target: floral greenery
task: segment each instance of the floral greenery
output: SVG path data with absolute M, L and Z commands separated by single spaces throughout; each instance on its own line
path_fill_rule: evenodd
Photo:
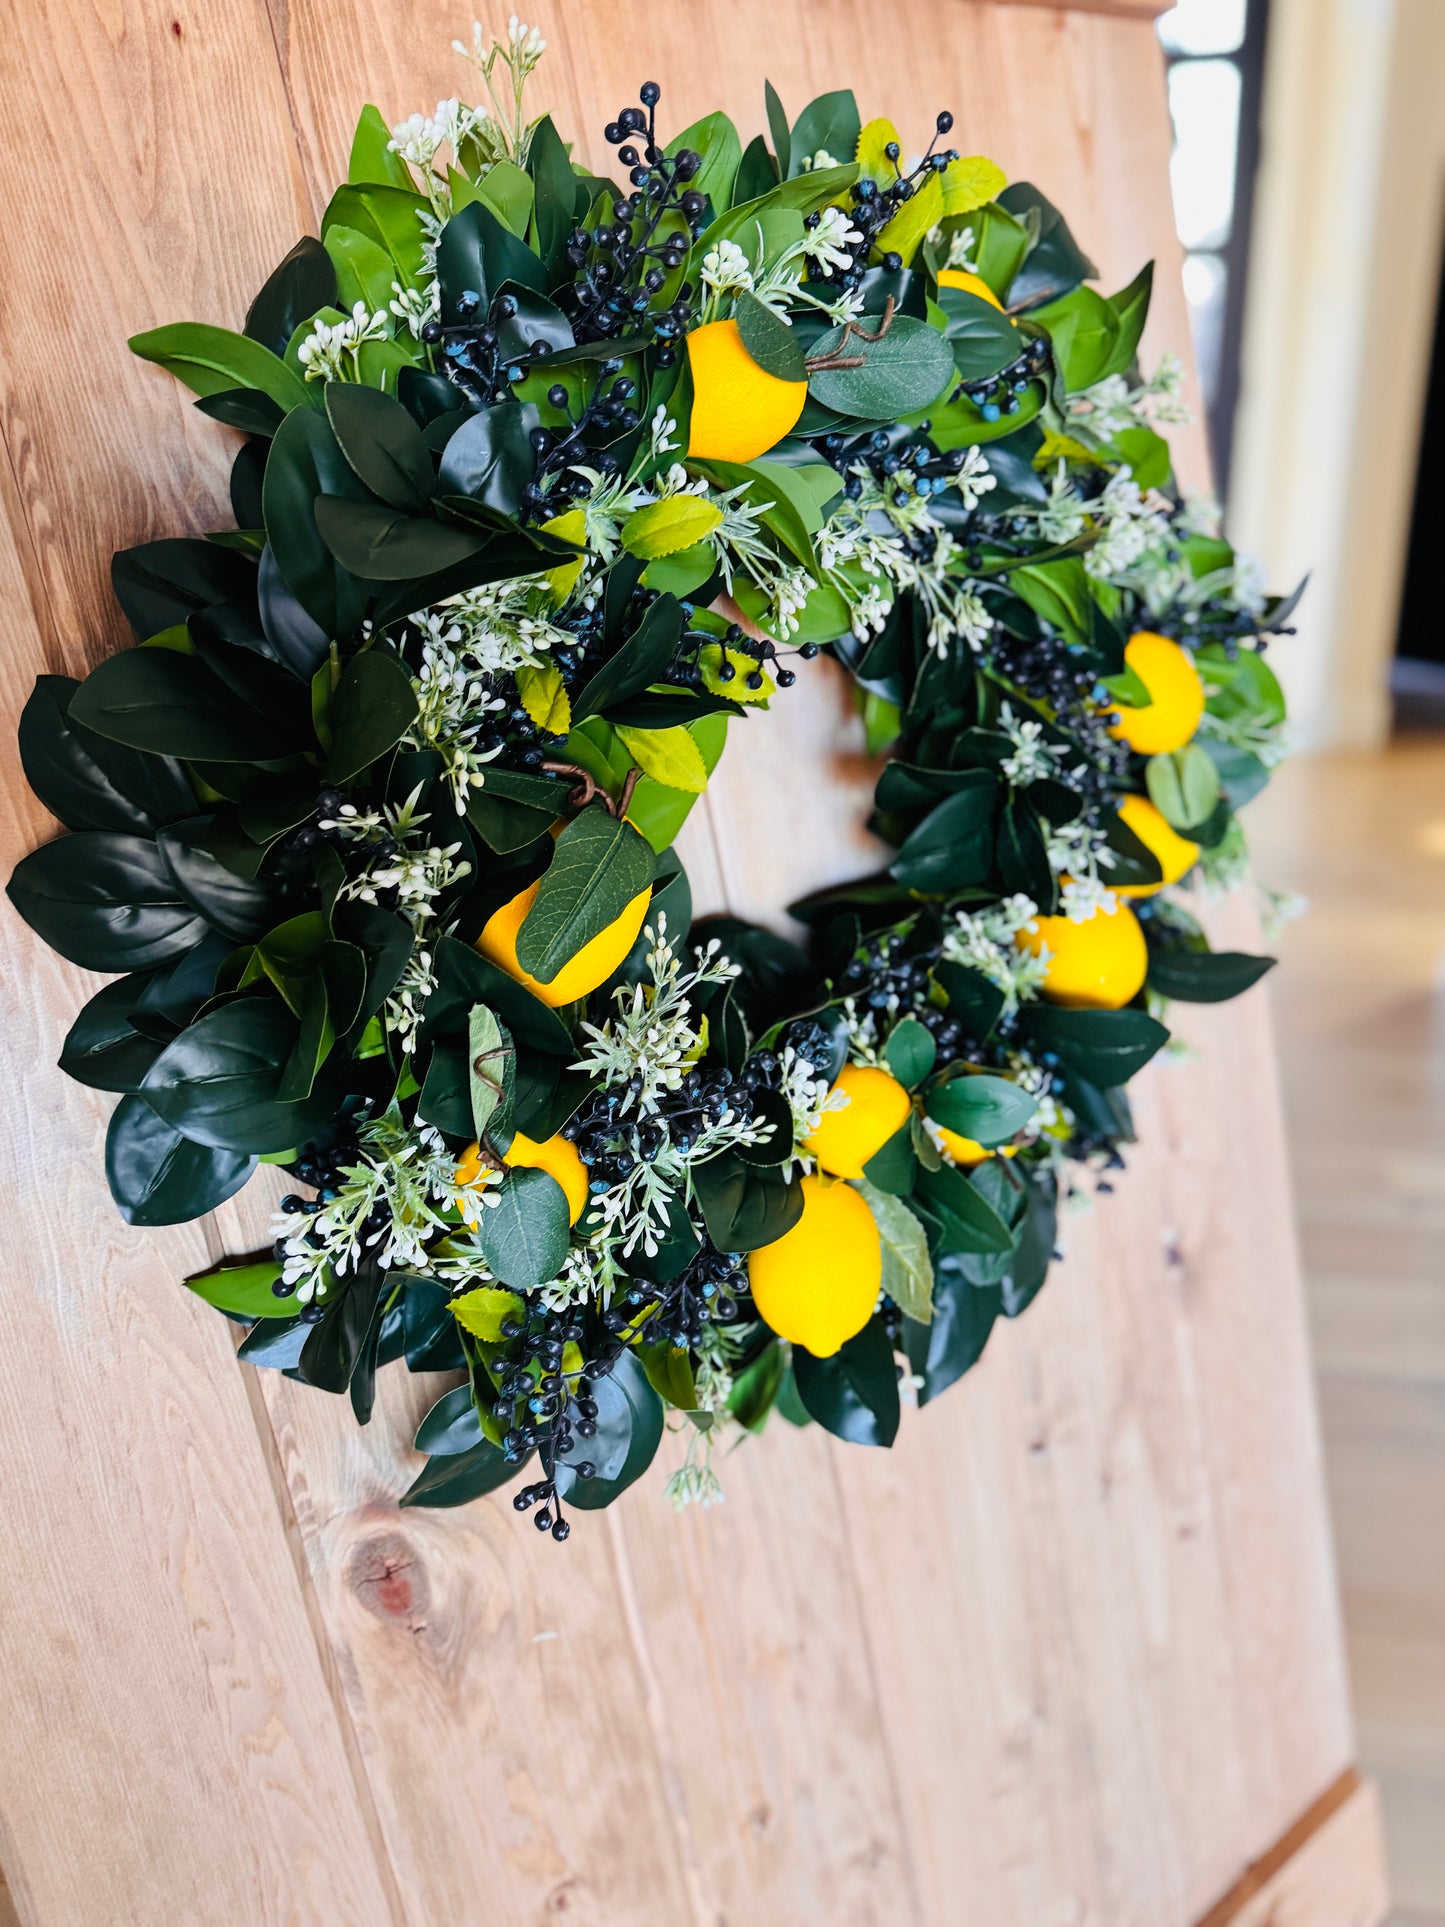
M 834 92 L 789 120 L 769 87 L 767 141 L 713 113 L 662 146 L 653 85 L 607 129 L 628 185 L 591 175 L 521 103 L 542 41 L 515 21 L 505 42 L 473 42 L 491 106 L 446 103 L 391 130 L 366 108 L 344 187 L 255 297 L 241 335 L 204 323 L 162 327 L 131 345 L 190 385 L 203 412 L 243 435 L 231 475 L 235 528 L 122 551 L 114 590 L 140 641 L 79 682 L 42 676 L 20 731 L 29 781 L 70 832 L 18 866 L 11 899 L 67 959 L 118 976 L 84 1006 L 60 1060 L 74 1078 L 121 1095 L 107 1136 L 106 1175 L 128 1222 L 164 1225 L 209 1212 L 271 1161 L 316 1195 L 284 1199 L 273 1252 L 187 1281 L 248 1330 L 240 1356 L 349 1397 L 365 1424 L 381 1363 L 466 1373 L 421 1424 L 414 1504 L 460 1504 L 537 1465 L 516 1503 L 560 1539 L 567 1507 L 602 1507 L 646 1470 L 671 1407 L 691 1432 L 678 1498 L 716 1497 L 710 1450 L 729 1425 L 760 1431 L 771 1409 L 864 1443 L 892 1443 L 903 1385 L 923 1404 L 970 1369 L 998 1318 L 1018 1316 L 1044 1283 L 1072 1163 L 1114 1166 L 1131 1129 L 1124 1084 L 1166 1041 L 1165 1000 L 1233 996 L 1268 960 L 1211 953 L 1179 887 L 1137 901 L 1150 956 L 1147 986 L 1125 1009 L 1068 1009 L 1042 995 L 1047 964 L 1014 941 L 1042 914 L 1084 919 L 1162 872 L 1116 808 L 1143 791 L 1201 847 L 1193 882 L 1234 882 L 1244 863 L 1237 816 L 1280 752 L 1284 707 L 1262 646 L 1290 609 L 1265 597 L 1200 503 L 1179 498 L 1160 426 L 1179 418 L 1177 365 L 1139 374 L 1150 272 L 1108 299 L 1058 211 L 1033 188 L 939 145 L 904 172 L 896 132 Z M 672 841 L 722 751 L 728 724 L 780 697 L 821 650 L 851 673 L 880 775 L 872 827 L 894 850 L 885 872 L 794 905 L 806 947 L 724 917 L 696 925 Z M 909 1116 L 857 1181 L 882 1232 L 883 1288 L 873 1319 L 829 1359 L 783 1342 L 753 1308 L 746 1259 L 797 1223 L 810 1147 L 844 1064 L 885 1066 L 909 1094 Z M 750 461 L 691 455 L 692 332 L 731 319 L 755 367 L 808 388 L 796 425 Z M 1110 704 L 1147 702 L 1124 648 L 1144 626 L 1190 650 L 1208 694 L 1195 741 L 1147 760 L 1109 733 Z M 651 887 L 646 923 L 620 967 L 584 999 L 555 1010 L 518 979 L 555 973 Z M 587 1166 L 588 1206 L 575 1224 L 549 1172 L 500 1161 L 517 1134 L 572 1143 Z M 491 914 L 535 883 L 511 975 L 475 947 Z M 957 1165 L 940 1126 L 1013 1154 Z M 471 1140 L 496 1153 L 497 1169 L 461 1169 Z

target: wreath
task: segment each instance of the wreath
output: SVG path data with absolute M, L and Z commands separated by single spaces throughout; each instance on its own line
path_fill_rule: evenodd
M 241 333 L 190 322 L 133 341 L 241 437 L 230 476 L 235 527 L 119 552 L 113 588 L 139 640 L 80 680 L 41 676 L 20 725 L 26 776 L 69 833 L 25 858 L 9 888 L 18 911 L 66 959 L 116 976 L 81 1009 L 59 1061 L 73 1078 L 116 1094 L 105 1171 L 123 1218 L 146 1227 L 199 1217 L 272 1163 L 290 1175 L 269 1251 L 190 1277 L 189 1289 L 248 1328 L 238 1354 L 372 1409 L 379 1365 L 462 1373 L 415 1435 L 428 1460 L 402 1502 L 453 1506 L 528 1474 L 514 1501 L 557 1540 L 647 1469 L 671 1408 L 690 1435 L 674 1496 L 718 1497 L 712 1451 L 730 1426 L 760 1432 L 771 1411 L 874 1446 L 962 1375 L 1044 1284 L 1072 1171 L 1116 1167 L 1131 1130 L 1125 1085 L 1168 1042 L 1167 999 L 1222 1000 L 1255 983 L 1269 959 L 1210 951 L 1190 903 L 1244 871 L 1238 815 L 1280 753 L 1284 706 L 1263 648 L 1292 605 L 1266 598 L 1200 501 L 1180 498 L 1159 426 L 1180 418 L 1178 363 L 1138 371 L 1151 271 L 1107 297 L 1060 213 L 1034 188 L 948 146 L 950 114 L 912 167 L 895 128 L 835 91 L 790 120 L 769 87 L 768 134 L 747 145 L 721 112 L 663 142 L 653 83 L 605 129 L 624 183 L 591 174 L 522 99 L 543 41 L 514 21 L 506 40 L 474 43 L 488 106 L 447 101 L 393 129 L 364 109 L 344 186 L 255 297 Z M 893 850 L 884 871 L 792 905 L 804 944 L 723 916 L 695 921 L 674 840 L 737 723 L 775 705 L 821 652 L 850 674 L 879 775 L 870 826 Z

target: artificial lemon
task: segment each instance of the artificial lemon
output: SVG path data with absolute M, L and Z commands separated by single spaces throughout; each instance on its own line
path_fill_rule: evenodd
M 816 1158 L 821 1168 L 836 1177 L 856 1179 L 864 1177 L 864 1166 L 898 1130 L 908 1116 L 912 1105 L 907 1090 L 886 1071 L 874 1067 L 847 1065 L 841 1071 L 832 1089 L 845 1093 L 850 1101 L 843 1109 L 824 1111 L 818 1129 L 805 1140 L 806 1147 Z
M 933 1130 L 943 1150 L 954 1164 L 967 1167 L 974 1167 L 997 1155 L 1010 1158 L 1016 1155 L 1018 1146 L 1009 1145 L 997 1150 L 985 1147 L 977 1141 L 933 1123 Z
M 532 977 L 518 964 L 516 947 L 519 930 L 538 894 L 540 879 L 492 913 L 475 945 L 480 953 L 526 987 L 543 1002 L 555 1009 L 583 997 L 612 975 L 630 951 L 645 918 L 651 895 L 650 885 L 635 896 L 618 916 L 565 963 L 553 978 L 545 982 Z
M 701 326 L 686 337 L 693 388 L 688 454 L 695 459 L 747 463 L 764 454 L 791 431 L 801 415 L 807 396 L 807 381 L 786 381 L 767 372 L 748 355 L 735 320 L 723 320 Z
M 1125 663 L 1140 677 L 1152 698 L 1147 708 L 1116 704 L 1119 719 L 1109 731 L 1143 755 L 1167 754 L 1184 747 L 1194 735 L 1204 710 L 1204 686 L 1190 655 L 1174 641 L 1156 633 L 1144 631 L 1134 633 L 1125 647 Z
M 1127 898 L 1148 896 L 1177 881 L 1192 867 L 1199 854 L 1199 845 L 1177 833 L 1151 801 L 1142 795 L 1128 795 L 1118 805 L 1118 813 L 1128 827 L 1159 861 L 1162 872 L 1160 883 L 1111 886 L 1116 894 Z
M 961 269 L 945 268 L 938 273 L 938 285 L 961 289 L 977 296 L 1003 312 L 1003 303 L 983 279 L 978 275 Z
M 801 1218 L 783 1237 L 750 1253 L 748 1263 L 750 1288 L 758 1313 L 775 1332 L 818 1357 L 829 1357 L 866 1325 L 875 1308 L 882 1277 L 881 1244 L 877 1226 L 864 1199 L 846 1184 L 808 1174 L 801 1180 L 804 1202 Z
M 1036 955 L 1046 945 L 1050 955 L 1042 994 L 1049 1000 L 1069 1007 L 1117 1009 L 1129 1002 L 1144 985 L 1148 963 L 1147 947 L 1139 922 L 1127 905 L 1119 904 L 1111 911 L 1099 909 L 1087 921 L 1077 922 L 1066 916 L 1039 916 L 1034 921 L 1034 928 L 1020 930 L 1014 939 L 1018 946 Z
M 526 1167 L 543 1170 L 557 1182 L 566 1196 L 570 1223 L 575 1224 L 586 1206 L 589 1196 L 587 1171 L 575 1146 L 559 1133 L 540 1143 L 523 1133 L 516 1132 L 502 1162 L 511 1168 Z M 491 1167 L 484 1165 L 479 1141 L 474 1140 L 464 1152 L 455 1172 L 455 1182 L 460 1186 L 473 1184 Z

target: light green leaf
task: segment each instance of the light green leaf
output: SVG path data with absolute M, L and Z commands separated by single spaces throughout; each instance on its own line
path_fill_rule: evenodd
M 1209 817 L 1220 797 L 1220 778 L 1217 766 L 1200 744 L 1193 743 L 1178 751 L 1149 757 L 1145 769 L 1146 783 L 1151 800 L 1174 829 L 1183 832 L 1199 827 Z
M 136 335 L 128 342 L 132 352 L 169 370 L 202 398 L 237 388 L 261 390 L 287 412 L 299 406 L 320 405 L 321 395 L 308 390 L 304 381 L 265 345 L 222 328 L 200 323 L 178 323 Z
M 699 665 L 704 686 L 710 693 L 746 704 L 763 704 L 776 692 L 773 677 L 766 670 L 762 671 L 762 685 L 754 690 L 747 685 L 747 676 L 758 671 L 760 666 L 757 660 L 723 644 L 705 644 L 699 654 Z M 719 673 L 725 662 L 736 672 L 730 680 L 724 680 Z
M 528 715 L 538 728 L 551 735 L 566 736 L 571 728 L 570 699 L 561 674 L 553 665 L 523 666 L 515 673 L 520 700 Z
M 694 545 L 715 530 L 723 520 L 723 510 L 701 497 L 690 494 L 679 494 L 633 511 L 624 524 L 621 533 L 623 546 L 630 553 L 648 561 L 658 559 Z
M 525 1316 L 525 1307 L 522 1300 L 512 1292 L 501 1288 L 484 1286 L 467 1292 L 453 1300 L 449 1308 L 458 1324 L 485 1344 L 495 1344 L 501 1341 L 503 1322 Z
M 699 749 L 685 727 L 679 726 L 656 730 L 641 729 L 618 725 L 616 733 L 642 771 L 667 787 L 699 794 L 706 789 L 708 773 Z
M 995 199 L 1007 183 L 1007 176 L 992 160 L 980 155 L 959 157 L 944 170 L 942 181 L 945 216 L 965 215 Z
M 486 1004 L 476 1004 L 470 1010 L 468 1026 L 468 1064 L 473 1125 L 479 1140 L 486 1136 L 495 1117 L 504 1128 L 508 1122 L 515 1086 L 515 1052 L 509 1033 Z
M 867 1203 L 878 1228 L 882 1254 L 882 1288 L 907 1316 L 924 1325 L 932 1321 L 934 1280 L 924 1225 L 902 1199 L 880 1190 L 862 1179 L 853 1185 Z
M 189 1289 L 214 1307 L 237 1316 L 257 1318 L 289 1318 L 295 1316 L 295 1307 L 290 1297 L 278 1297 L 271 1288 L 281 1275 L 281 1266 L 273 1257 L 249 1264 L 221 1264 L 208 1271 L 188 1277 L 185 1282 Z

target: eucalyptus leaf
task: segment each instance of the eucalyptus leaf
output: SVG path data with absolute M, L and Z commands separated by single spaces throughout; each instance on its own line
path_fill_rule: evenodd
M 925 1227 L 903 1200 L 863 1180 L 853 1185 L 868 1205 L 879 1231 L 882 1260 L 882 1289 L 906 1316 L 926 1325 L 932 1318 L 933 1273 Z
M 481 1211 L 476 1239 L 496 1279 L 519 1293 L 535 1291 L 556 1277 L 566 1257 L 569 1234 L 568 1203 L 560 1185 L 546 1171 L 524 1167 L 509 1171 L 498 1195 L 498 1203 Z

